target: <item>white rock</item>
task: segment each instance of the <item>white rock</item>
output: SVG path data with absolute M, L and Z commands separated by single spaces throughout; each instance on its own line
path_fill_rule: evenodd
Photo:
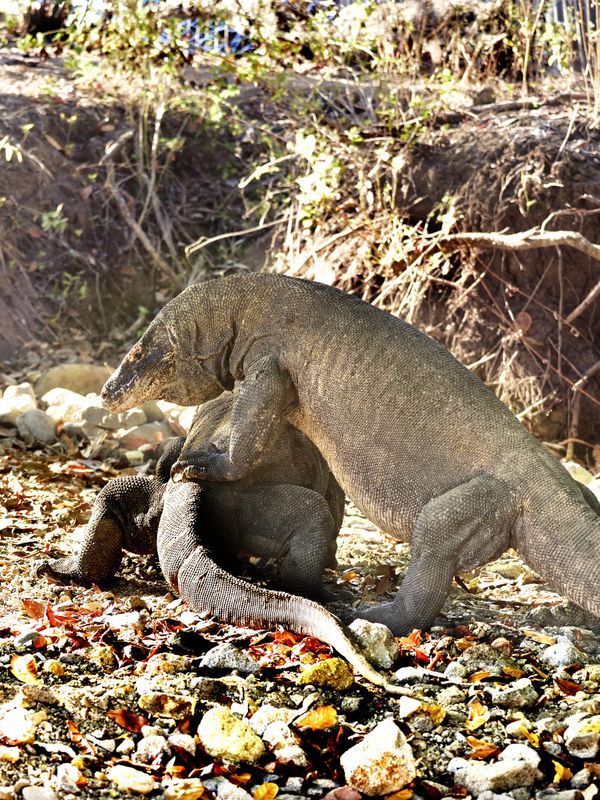
M 519 743 L 515 743 L 507 746 L 498 756 L 499 761 L 524 761 L 534 768 L 538 768 L 540 761 L 540 756 L 537 751 L 529 746 Z
M 284 763 L 293 764 L 299 767 L 304 767 L 308 765 L 306 755 L 298 743 L 293 733 L 285 722 L 281 721 L 273 721 L 267 725 L 262 736 L 263 740 L 271 747 L 279 763 Z
M 30 395 L 25 393 L 20 395 L 12 396 L 7 396 L 10 389 L 19 387 L 7 387 L 3 397 L 0 401 L 0 423 L 9 423 L 15 425 L 17 419 L 20 415 L 36 408 L 36 401 Z
M 202 800 L 206 795 L 206 790 L 201 780 L 197 778 L 186 779 L 174 779 L 165 790 L 163 794 L 163 800 Z
M 218 782 L 217 793 L 217 797 L 221 800 L 252 800 L 252 796 L 241 787 L 237 786 L 226 779 Z
M 7 710 L 0 709 L 0 737 L 9 745 L 13 744 L 32 743 L 35 739 L 37 726 L 47 718 L 45 712 L 37 712 L 19 707 Z
M 33 400 L 35 406 L 36 395 L 32 386 L 29 382 L 24 382 L 20 384 L 7 386 L 4 392 L 3 399 L 9 400 L 18 397 L 28 397 Z
M 340 760 L 347 782 L 359 791 L 372 796 L 392 793 L 402 788 L 412 781 L 416 775 L 416 765 L 412 750 L 404 736 L 391 717 L 380 722 L 361 742 L 342 754 Z
M 159 756 L 168 750 L 167 741 L 163 735 L 148 735 L 141 739 L 138 744 L 133 759 L 135 762 L 143 764 L 150 764 Z
M 197 410 L 197 408 L 192 406 L 184 409 L 179 415 L 177 419 L 179 424 L 186 432 L 190 430 L 191 426 Z
M 128 430 L 123 430 L 119 431 L 119 442 L 122 447 L 133 450 L 149 445 L 153 446 L 172 436 L 172 432 L 167 424 L 159 422 L 153 422 L 134 427 Z
M 460 758 L 453 758 L 449 763 L 447 769 L 454 777 L 455 784 L 465 786 L 468 791 L 477 797 L 487 791 L 495 792 L 508 790 L 520 787 L 531 786 L 536 779 L 542 776 L 537 767 L 539 760 L 538 754 L 529 747 L 519 744 L 513 744 L 508 747 L 500 754 L 498 762 L 489 764 Z
M 588 487 L 596 496 L 600 501 L 600 478 L 596 477 L 588 485 Z
M 176 747 L 187 752 L 191 755 L 194 756 L 196 752 L 196 743 L 194 738 L 188 734 L 178 733 L 180 732 L 175 732 L 169 736 L 167 742 L 170 747 Z
M 154 790 L 157 786 L 153 778 L 149 775 L 139 770 L 123 765 L 117 765 L 110 768 L 106 773 L 109 781 L 115 784 L 117 790 L 136 792 L 142 794 L 147 794 Z
M 167 419 L 174 421 L 177 421 L 181 413 L 186 407 L 177 404 L 162 400 L 156 401 L 156 405 Z
M 375 623 L 362 619 L 355 619 L 349 627 L 358 643 L 371 663 L 383 669 L 390 669 L 398 655 L 398 648 L 393 635 L 387 627 L 380 623 Z
M 225 706 L 217 706 L 208 710 L 202 718 L 198 727 L 198 735 L 204 748 L 209 755 L 238 763 L 255 763 L 265 754 L 265 747 L 262 741 L 254 732 L 247 722 L 238 718 Z
M 53 367 L 43 373 L 36 383 L 35 388 L 36 394 L 41 397 L 52 389 L 59 387 L 84 395 L 91 393 L 99 394 L 104 384 L 112 373 L 111 367 L 80 363 L 71 363 Z
M 45 444 L 49 444 L 56 441 L 56 427 L 52 418 L 40 409 L 35 408 L 27 411 L 17 417 L 16 423 L 19 434 L 25 442 L 37 441 Z
M 162 421 L 164 418 L 164 414 L 163 412 L 155 401 L 149 401 L 144 403 L 141 407 L 145 414 L 147 422 L 153 422 Z
M 51 390 L 41 398 L 48 406 L 47 413 L 55 422 L 76 423 L 82 424 L 87 432 L 97 427 L 113 430 L 118 429 L 118 420 L 117 415 L 103 408 L 101 398 L 96 395 L 84 396 L 66 389 L 58 387 Z
M 589 659 L 586 654 L 573 645 L 571 641 L 563 636 L 559 636 L 556 644 L 547 647 L 540 653 L 540 660 L 547 665 L 556 668 L 570 665 L 576 663 L 587 663 Z
M 267 726 L 274 722 L 282 722 L 288 725 L 294 717 L 298 715 L 298 711 L 293 709 L 276 707 L 268 703 L 259 707 L 249 721 L 250 725 L 257 735 L 262 736 Z
M 122 429 L 127 429 L 145 424 L 148 421 L 145 413 L 142 408 L 133 408 L 118 415 L 118 427 Z
M 57 795 L 51 788 L 40 786 L 28 786 L 23 788 L 22 793 L 23 800 L 57 800 Z
M 583 759 L 595 759 L 600 752 L 600 715 L 594 715 L 577 721 L 570 724 L 563 734 L 566 748 L 570 754 Z

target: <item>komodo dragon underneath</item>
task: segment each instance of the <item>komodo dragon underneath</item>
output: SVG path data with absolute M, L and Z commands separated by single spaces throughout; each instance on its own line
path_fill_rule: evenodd
M 287 423 L 266 449 L 264 459 L 244 478 L 233 483 L 208 483 L 201 494 L 198 524 L 204 542 L 221 565 L 226 564 L 240 552 L 281 560 L 280 583 L 287 591 L 322 600 L 332 599 L 333 595 L 323 588 L 323 569 L 335 566 L 336 537 L 344 514 L 344 495 L 321 456 L 309 440 Z M 223 448 L 228 444 L 231 428 L 231 411 L 236 394 L 227 393 L 197 408 L 188 436 L 170 440 L 157 464 L 156 477 L 127 476 L 111 480 L 98 495 L 79 552 L 73 556 L 43 562 L 36 567 L 38 574 L 47 574 L 59 580 L 86 583 L 99 582 L 115 575 L 124 550 L 140 554 L 155 554 L 159 520 L 163 512 L 163 498 L 171 467 L 181 457 L 207 443 Z
M 184 404 L 204 402 L 241 383 L 235 406 L 228 450 L 189 452 L 174 467 L 171 475 L 217 482 L 237 481 L 259 462 L 267 445 L 286 419 L 314 442 L 347 495 L 377 526 L 411 544 L 411 561 L 394 601 L 357 614 L 372 621 L 383 622 L 396 633 L 430 627 L 446 597 L 454 574 L 480 566 L 512 547 L 555 588 L 592 613 L 600 616 L 600 505 L 590 492 L 578 484 L 477 377 L 459 363 L 445 348 L 404 321 L 330 286 L 279 275 L 255 274 L 211 281 L 190 287 L 164 307 L 103 388 L 104 405 L 118 412 L 157 397 Z M 218 581 L 205 581 L 191 548 L 170 549 L 171 564 L 164 558 L 167 575 L 174 569 L 194 605 L 213 608 L 224 617 L 261 625 L 276 622 L 321 637 L 308 600 L 279 594 L 242 607 L 243 594 L 220 593 Z M 175 484 L 167 500 L 173 521 L 184 503 L 176 490 L 187 484 Z M 177 534 L 170 522 L 162 533 L 165 549 Z
M 208 444 L 224 447 L 229 444 L 232 424 L 232 407 L 237 396 L 237 392 L 215 398 L 198 408 L 187 437 L 171 440 L 157 465 L 156 478 L 132 475 L 114 479 L 105 486 L 96 499 L 80 551 L 75 555 L 36 564 L 36 574 L 82 583 L 98 582 L 116 574 L 124 550 L 145 555 L 157 552 L 168 582 L 194 605 L 196 583 L 188 581 L 190 568 L 194 581 L 202 575 L 206 587 L 215 583 L 213 606 L 219 612 L 221 603 L 275 603 L 282 596 L 291 607 L 294 599 L 304 600 L 310 613 L 311 627 L 333 646 L 368 680 L 394 694 L 413 694 L 390 681 L 367 661 L 339 620 L 316 602 L 282 592 L 269 591 L 236 578 L 215 563 L 215 555 L 220 564 L 242 551 L 259 556 L 281 559 L 280 580 L 285 590 L 324 600 L 334 597 L 322 585 L 322 570 L 335 565 L 336 538 L 344 513 L 344 495 L 316 448 L 305 436 L 288 424 L 282 425 L 269 442 L 259 463 L 238 481 L 226 483 L 173 484 L 168 475 L 177 458 Z M 200 609 L 213 610 L 205 603 Z

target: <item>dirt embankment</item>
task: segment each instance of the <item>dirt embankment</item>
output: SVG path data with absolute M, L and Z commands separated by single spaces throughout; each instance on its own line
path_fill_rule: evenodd
M 85 88 L 56 61 L 41 62 L 12 52 L 1 53 L 2 152 L 0 226 L 0 353 L 7 358 L 21 342 L 44 336 L 60 342 L 76 327 L 91 339 L 119 327 L 133 331 L 175 290 L 222 263 L 220 245 L 203 250 L 203 268 L 185 258 L 184 247 L 201 236 L 250 227 L 251 210 L 266 197 L 288 197 L 287 220 L 274 231 L 272 263 L 293 273 L 329 281 L 405 316 L 445 344 L 475 371 L 545 439 L 598 442 L 600 429 L 600 345 L 598 341 L 598 300 L 588 299 L 600 280 L 600 259 L 569 246 L 518 248 L 448 243 L 448 236 L 462 232 L 572 231 L 592 242 L 598 241 L 600 134 L 589 126 L 580 96 L 570 95 L 540 106 L 499 103 L 473 111 L 467 100 L 449 113 L 424 113 L 412 132 L 383 130 L 356 105 L 345 109 L 350 118 L 364 123 L 361 143 L 346 148 L 343 174 L 334 205 L 303 228 L 291 224 L 297 201 L 298 160 L 286 155 L 251 184 L 258 197 L 252 203 L 239 182 L 274 152 L 265 143 L 268 134 L 290 153 L 296 130 L 280 125 L 284 114 L 280 87 L 253 84 L 239 94 L 237 122 L 225 118 L 216 123 L 190 111 L 192 100 L 207 95 L 207 88 L 178 84 L 171 90 L 187 104 L 185 111 L 162 114 L 158 96 L 137 93 L 135 102 L 116 102 L 102 74 Z M 322 105 L 322 137 L 338 132 L 341 83 L 293 78 L 285 104 L 312 91 Z M 254 246 L 261 264 L 269 247 L 264 238 L 241 237 L 241 247 Z M 381 86 L 372 90 L 375 105 L 381 102 Z M 237 261 L 246 261 L 249 249 L 237 253 Z

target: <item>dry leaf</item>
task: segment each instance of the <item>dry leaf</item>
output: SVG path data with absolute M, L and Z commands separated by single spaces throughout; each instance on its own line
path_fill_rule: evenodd
M 331 706 L 323 706 L 314 709 L 301 716 L 296 722 L 296 725 L 310 728 L 314 730 L 323 730 L 336 725 L 338 721 L 338 717 L 336 709 Z
M 516 667 L 506 666 L 502 666 L 502 672 L 507 675 L 515 679 L 519 679 L 523 677 L 527 674 L 524 670 Z
M 31 599 L 22 599 L 22 605 L 25 610 L 33 619 L 38 620 L 44 619 L 45 615 L 45 603 Z
M 469 716 L 465 724 L 466 729 L 471 732 L 477 729 L 486 723 L 490 717 L 490 710 L 482 704 L 479 700 L 475 700 L 470 704 L 469 711 Z
M 92 745 L 80 732 L 76 723 L 72 720 L 68 720 L 66 721 L 69 739 L 83 752 L 95 756 L 96 754 L 95 748 Z
M 259 786 L 254 792 L 253 796 L 254 800 L 273 800 L 278 793 L 279 787 L 274 783 L 267 782 Z
M 470 675 L 468 679 L 469 682 L 472 683 L 480 682 L 482 680 L 491 676 L 491 672 L 484 670 L 480 670 Z
M 553 678 L 555 683 L 562 693 L 569 696 L 573 696 L 583 689 L 582 685 L 573 681 L 571 681 L 557 678 Z
M 539 735 L 530 731 L 523 725 L 521 725 L 518 730 L 521 735 L 535 748 L 539 748 Z
M 573 777 L 572 771 L 566 766 L 557 761 L 553 760 L 552 762 L 555 768 L 555 773 L 553 781 L 554 783 L 558 783 L 569 780 Z
M 413 795 L 413 791 L 410 789 L 403 789 L 392 794 L 386 796 L 386 800 L 409 800 Z
M 531 327 L 532 323 L 532 318 L 530 314 L 525 311 L 521 311 L 516 314 L 514 322 L 515 329 L 520 333 L 523 334 L 527 333 Z
M 42 683 L 37 676 L 37 665 L 35 660 L 30 653 L 25 655 L 13 655 L 10 662 L 10 668 L 13 675 L 20 681 L 24 683 L 35 684 L 40 684 Z
M 107 712 L 107 716 L 117 723 L 121 727 L 126 730 L 132 732 L 140 732 L 143 726 L 148 725 L 149 723 L 148 719 L 124 708 L 121 708 L 116 710 Z
M 53 137 L 50 134 L 44 133 L 44 137 L 49 144 L 55 149 L 59 151 L 63 151 L 63 146 Z
M 553 637 L 540 633 L 536 631 L 524 629 L 523 633 L 526 637 L 543 644 L 552 645 L 556 644 L 557 640 Z
M 480 740 L 472 736 L 466 736 L 465 738 L 468 744 L 473 748 L 473 752 L 468 754 L 467 757 L 471 759 L 484 759 L 499 753 L 499 748 L 494 744 L 484 740 Z

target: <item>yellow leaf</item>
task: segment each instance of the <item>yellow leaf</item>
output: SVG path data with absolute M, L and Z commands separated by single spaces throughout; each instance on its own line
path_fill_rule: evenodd
M 488 671 L 482 670 L 472 674 L 468 677 L 469 682 L 474 683 L 479 682 L 484 679 L 490 677 L 491 673 Z
M 338 718 L 336 709 L 331 706 L 323 706 L 314 709 L 301 716 L 296 722 L 296 725 L 308 727 L 314 730 L 322 730 L 333 726 L 337 724 Z
M 553 781 L 555 783 L 559 783 L 562 781 L 570 780 L 573 775 L 572 771 L 566 766 L 557 761 L 553 760 L 553 764 L 555 768 L 555 773 Z
M 478 759 L 484 759 L 498 752 L 499 748 L 492 743 L 484 740 L 480 740 L 473 736 L 466 736 L 465 738 L 468 744 L 473 748 L 473 752 L 468 755 L 469 758 Z
M 537 642 L 544 644 L 551 645 L 556 644 L 557 640 L 553 637 L 531 630 L 523 630 L 523 634 L 527 637 Z
M 22 656 L 16 655 L 11 656 L 10 668 L 13 675 L 20 681 L 24 683 L 29 683 L 40 684 L 41 682 L 37 676 L 37 665 L 34 658 L 30 653 Z
M 413 791 L 410 789 L 404 789 L 391 794 L 386 796 L 386 800 L 409 800 L 413 795 Z
M 253 795 L 254 800 L 273 800 L 278 793 L 279 787 L 274 783 L 267 782 L 263 784 L 256 788 Z
M 432 703 L 423 703 L 419 709 L 419 713 L 424 713 L 428 715 L 436 725 L 439 725 L 444 719 L 446 715 L 446 711 L 440 706 L 436 704 Z
M 471 732 L 485 724 L 490 719 L 490 712 L 488 708 L 484 706 L 477 700 L 476 700 L 471 703 L 469 710 L 469 716 L 465 724 L 466 729 Z
M 523 670 L 519 668 L 508 666 L 502 666 L 502 672 L 507 675 L 513 678 L 518 679 L 528 674 Z
M 529 742 L 534 748 L 539 748 L 539 738 L 538 734 L 531 732 L 523 725 L 521 725 L 518 730 L 520 734 L 522 734 Z

